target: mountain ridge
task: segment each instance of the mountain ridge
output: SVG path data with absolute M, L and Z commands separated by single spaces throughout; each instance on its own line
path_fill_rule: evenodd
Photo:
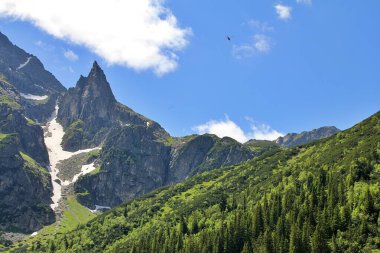
M 305 144 L 325 138 L 329 137 L 341 131 L 342 130 L 340 130 L 334 126 L 325 126 L 323 127 L 317 128 L 310 131 L 304 131 L 300 133 L 290 133 L 285 135 L 285 136 L 277 138 L 274 142 L 279 145 L 286 148 L 290 147 L 299 146 Z

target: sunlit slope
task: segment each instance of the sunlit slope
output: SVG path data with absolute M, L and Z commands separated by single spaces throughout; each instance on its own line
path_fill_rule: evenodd
M 109 211 L 71 232 L 56 237 L 47 244 L 43 244 L 36 250 L 49 249 L 58 252 L 361 252 L 375 252 L 380 246 L 380 221 L 379 217 L 380 203 L 380 112 L 350 129 L 319 142 L 291 149 L 269 151 L 259 157 L 239 165 L 223 168 L 198 175 L 174 186 L 163 188 Z

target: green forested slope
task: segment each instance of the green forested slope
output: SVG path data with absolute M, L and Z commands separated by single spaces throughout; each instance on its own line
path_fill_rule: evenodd
M 58 235 L 47 244 L 33 244 L 28 248 L 38 251 L 45 250 L 53 252 L 379 252 L 380 242 L 380 112 L 370 118 L 348 130 L 316 143 L 291 149 L 269 151 L 261 156 L 240 165 L 228 167 L 201 174 L 171 187 L 166 187 L 107 212 L 73 231 L 62 235 Z

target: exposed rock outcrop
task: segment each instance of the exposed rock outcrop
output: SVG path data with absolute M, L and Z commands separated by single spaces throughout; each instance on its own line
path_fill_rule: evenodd
M 19 151 L 20 144 L 16 134 L 0 134 L 0 230 L 9 230 L 25 232 L 30 232 L 38 230 L 44 225 L 51 224 L 54 220 L 54 214 L 49 205 L 51 200 L 50 196 L 52 188 L 48 172 L 37 164 L 31 157 Z

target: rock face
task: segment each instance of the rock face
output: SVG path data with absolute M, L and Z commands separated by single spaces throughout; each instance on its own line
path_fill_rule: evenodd
M 75 185 L 80 201 L 92 209 L 95 205 L 108 206 L 114 206 L 162 186 L 173 184 L 181 181 L 193 174 L 227 165 L 236 164 L 249 159 L 253 156 L 253 152 L 245 146 L 230 138 L 221 139 L 213 135 L 193 136 L 178 138 L 171 137 L 159 124 L 136 113 L 128 107 L 122 105 L 116 101 L 104 74 L 99 65 L 95 62 L 89 76 L 80 78 L 75 88 L 69 89 L 62 100 L 58 114 L 59 120 L 66 129 L 63 145 L 69 151 L 103 145 L 100 157 L 97 161 L 98 170 L 80 178 Z
M 193 137 L 179 145 L 172 145 L 171 150 L 171 154 L 169 168 L 169 174 L 168 183 L 170 184 L 182 181 L 187 177 L 208 170 L 224 166 L 236 164 L 249 159 L 253 157 L 253 153 L 246 147 L 230 137 L 219 138 L 214 135 L 207 134 Z M 185 138 L 179 138 L 180 140 Z
M 35 124 L 32 120 L 28 120 L 22 115 L 22 111 L 17 110 L 6 104 L 0 104 L 0 133 L 13 133 L 17 134 L 19 141 L 19 149 L 35 159 L 39 163 L 42 165 L 47 166 L 49 163 L 48 153 L 44 142 L 43 135 L 43 131 L 40 126 Z
M 27 53 L 23 50 L 10 42 L 8 38 L 4 34 L 0 33 L 0 73 L 11 83 L 16 87 L 19 92 L 26 94 L 43 95 L 47 95 L 64 92 L 66 90 L 58 80 L 49 72 L 45 70 L 43 65 L 37 57 Z
M 52 223 L 55 219 L 54 214 L 50 207 L 52 190 L 50 178 L 47 168 L 49 164 L 48 153 L 44 141 L 44 133 L 38 122 L 45 122 L 51 115 L 60 94 L 66 90 L 52 74 L 45 70 L 41 62 L 34 56 L 12 44 L 5 35 L 0 33 L 0 230 L 14 230 L 24 232 L 30 232 L 38 230 L 44 225 Z
M 299 134 L 293 133 L 287 134 L 287 135 L 283 137 L 279 137 L 275 142 L 283 147 L 292 147 L 302 145 L 308 143 L 325 138 L 329 137 L 341 131 L 337 128 L 333 126 L 329 126 L 327 127 L 323 127 L 309 131 L 305 131 Z
M 158 124 L 136 113 L 129 108 L 118 103 L 114 96 L 103 72 L 95 61 L 88 77 L 81 76 L 75 88 L 70 88 L 63 98 L 60 104 L 60 108 L 58 112 L 58 120 L 63 125 L 66 130 L 66 134 L 64 137 L 63 145 L 64 149 L 71 151 L 92 147 L 99 146 L 112 127 L 116 126 L 131 125 L 138 125 L 145 126 L 149 125 L 150 129 L 159 137 L 165 138 L 169 135 Z
M 12 230 L 26 232 L 32 232 L 42 228 L 43 225 L 51 224 L 54 220 L 54 214 L 49 205 L 50 204 L 51 184 L 48 172 L 37 164 L 32 158 L 24 154 L 19 151 L 20 144 L 17 135 L 9 134 L 0 134 L 0 230 Z

